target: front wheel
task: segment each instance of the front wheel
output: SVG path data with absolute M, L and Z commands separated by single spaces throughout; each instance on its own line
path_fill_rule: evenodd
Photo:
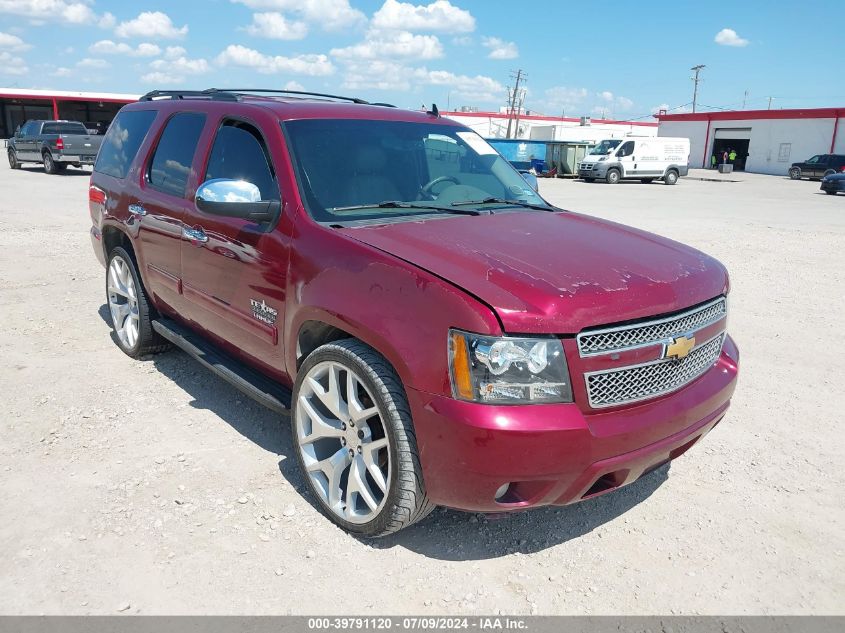
M 10 169 L 20 169 L 21 166 L 17 159 L 16 154 L 14 150 L 10 149 L 7 154 L 10 167 Z
M 790 179 L 795 180 L 797 180 L 801 178 L 801 172 L 800 168 L 796 167 L 793 167 L 788 171 Z
M 836 173 L 836 171 L 832 169 L 829 169 L 824 172 L 823 176 L 826 177 L 830 175 L 832 175 Z
M 665 174 L 664 179 L 664 184 L 669 185 L 675 185 L 678 180 L 678 174 L 675 170 L 670 170 Z
M 616 184 L 621 180 L 621 175 L 619 171 L 615 169 L 612 169 L 607 172 L 606 179 L 607 184 Z
M 345 530 L 361 536 L 378 537 L 397 531 L 425 517 L 434 508 L 426 496 L 410 410 L 401 381 L 384 357 L 358 340 L 345 339 L 321 346 L 307 357 L 299 371 L 293 392 L 292 433 L 297 459 L 310 489 L 321 512 Z
M 825 190 L 825 193 L 829 195 L 835 195 L 837 191 Z

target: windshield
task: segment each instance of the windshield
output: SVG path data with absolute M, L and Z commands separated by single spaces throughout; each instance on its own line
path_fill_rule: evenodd
M 461 127 L 443 124 L 369 120 L 304 119 L 283 123 L 290 144 L 304 204 L 311 215 L 318 221 L 333 222 L 378 218 L 411 217 L 441 208 L 468 208 L 462 203 L 477 202 L 477 207 L 490 208 L 488 198 L 515 200 L 537 205 L 546 204 L 515 169 L 476 133 Z M 378 205 L 397 201 L 400 205 Z
M 617 147 L 621 142 L 621 140 L 603 140 L 588 153 L 591 155 L 607 155 Z
M 42 134 L 78 135 L 87 135 L 88 133 L 86 128 L 81 123 L 67 122 L 63 122 L 59 123 L 45 123 L 42 130 Z

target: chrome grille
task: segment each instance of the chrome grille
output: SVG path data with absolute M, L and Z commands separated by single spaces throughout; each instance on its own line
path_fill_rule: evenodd
M 723 333 L 692 350 L 688 356 L 679 360 L 672 359 L 655 361 L 639 365 L 606 371 L 590 372 L 585 375 L 589 404 L 593 409 L 621 405 L 662 395 L 680 388 L 704 374 L 717 360 L 721 352 L 724 337 Z
M 662 343 L 676 336 L 696 331 L 721 319 L 726 315 L 726 299 L 722 296 L 716 300 L 671 317 L 612 328 L 584 331 L 576 337 L 580 356 L 587 356 L 612 352 L 654 344 Z

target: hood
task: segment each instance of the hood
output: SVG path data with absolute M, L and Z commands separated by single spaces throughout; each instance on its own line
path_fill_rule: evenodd
M 594 155 L 586 154 L 579 162 L 585 162 L 589 163 L 598 162 L 604 162 L 600 160 L 604 157 L 607 161 L 611 159 L 611 154 L 605 155 Z
M 728 283 L 726 271 L 718 261 L 694 249 L 662 237 L 603 220 L 568 212 L 552 213 L 525 211 L 483 216 L 467 216 L 338 229 L 346 235 L 409 262 L 444 279 L 481 300 L 494 310 L 507 333 L 573 334 L 586 327 L 640 318 L 686 308 L 724 293 Z

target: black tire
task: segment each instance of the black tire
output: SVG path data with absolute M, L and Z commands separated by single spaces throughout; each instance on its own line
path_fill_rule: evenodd
M 20 169 L 21 166 L 17 159 L 16 152 L 10 148 L 7 153 L 10 169 Z
M 836 195 L 837 191 L 825 190 L 825 193 L 829 195 Z
M 585 177 L 582 179 L 586 182 L 591 183 L 595 181 L 595 178 L 589 177 Z
M 675 185 L 678 180 L 678 172 L 673 169 L 669 169 L 666 173 L 663 178 L 663 180 L 665 185 Z
M 59 170 L 58 164 L 55 162 L 50 152 L 44 152 L 43 157 L 43 165 L 45 174 L 53 175 L 57 174 Z
M 293 391 L 293 404 L 291 430 L 296 458 L 314 503 L 324 515 L 346 531 L 364 537 L 381 537 L 395 532 L 425 518 L 436 506 L 429 501 L 426 495 L 410 409 L 402 382 L 391 365 L 383 356 L 367 345 L 355 339 L 343 339 L 321 346 L 310 354 L 299 369 Z M 305 376 L 318 364 L 326 361 L 334 361 L 354 370 L 370 392 L 379 411 L 392 456 L 390 464 L 390 484 L 383 507 L 373 519 L 366 523 L 351 523 L 337 515 L 325 504 L 307 473 L 300 450 L 296 418 L 300 392 Z
M 836 171 L 832 169 L 829 169 L 824 172 L 823 176 L 826 177 L 830 175 L 832 175 L 836 173 Z
M 643 178 L 639 180 L 641 181 L 640 182 L 644 184 L 649 184 L 654 181 L 654 178 Z
M 127 264 L 135 286 L 138 315 L 138 335 L 135 344 L 131 346 L 125 345 L 118 334 L 113 318 L 111 319 L 114 338 L 119 348 L 130 357 L 137 358 L 150 354 L 162 352 L 170 348 L 170 344 L 157 333 L 152 327 L 151 321 L 157 316 L 153 307 L 149 304 L 147 295 L 138 272 L 134 254 L 118 245 L 109 253 L 106 268 L 106 295 L 107 307 L 110 303 L 109 294 L 109 275 L 112 261 L 118 256 Z
M 617 169 L 613 168 L 613 169 L 608 170 L 605 179 L 608 184 L 617 184 L 621 179 L 621 172 Z
M 801 172 L 800 168 L 796 167 L 790 167 L 788 174 L 791 180 L 797 180 L 801 179 Z

